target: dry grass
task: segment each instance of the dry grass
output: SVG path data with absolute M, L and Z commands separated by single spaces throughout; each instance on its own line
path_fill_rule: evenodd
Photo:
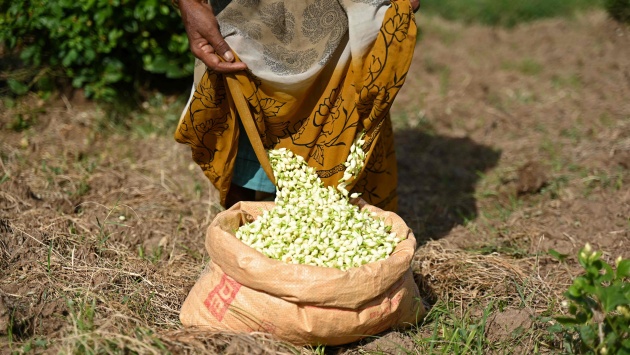
M 531 302 L 525 302 L 524 295 L 534 298 L 547 310 L 551 300 L 557 298 L 559 293 L 550 286 L 537 272 L 537 257 L 515 259 L 496 253 L 485 255 L 447 248 L 438 242 L 430 242 L 418 250 L 413 267 L 423 271 L 425 282 L 432 288 L 440 291 L 432 298 L 455 301 L 463 308 L 473 305 L 480 305 L 480 300 L 496 302 L 502 302 L 507 305 L 515 307 L 521 306 L 525 303 L 532 307 Z M 481 306 L 487 305 L 482 302 Z
M 413 266 L 424 295 L 435 306 L 422 324 L 410 330 L 389 332 L 345 347 L 296 348 L 263 334 L 201 333 L 183 329 L 178 319 L 179 308 L 208 260 L 203 245 L 205 229 L 218 209 L 205 179 L 191 160 L 188 149 L 173 142 L 167 118 L 177 114 L 182 106 L 168 98 L 131 118 L 124 125 L 111 127 L 105 114 L 95 106 L 29 97 L 12 107 L 0 107 L 0 353 L 44 352 L 51 353 L 231 353 L 235 354 L 496 353 L 557 352 L 555 340 L 547 331 L 548 317 L 560 313 L 561 294 L 576 271 L 570 257 L 566 269 L 544 254 L 550 247 L 572 255 L 586 240 L 616 255 L 628 252 L 630 197 L 627 171 L 630 110 L 615 68 L 628 68 L 624 38 L 598 15 L 567 24 L 555 20 L 512 31 L 431 22 L 415 65 L 420 79 L 409 78 L 399 101 L 397 140 L 402 143 L 400 183 L 402 213 L 421 241 Z M 550 174 L 542 190 L 520 195 L 508 191 L 522 162 L 536 160 Z M 500 61 L 522 62 L 524 54 L 515 50 L 527 52 L 540 67 L 540 73 L 520 73 L 512 66 L 500 69 Z M 529 51 L 539 45 L 534 32 L 559 51 Z M 502 54 L 495 59 L 480 51 L 484 44 Z M 564 55 L 583 49 L 578 61 Z

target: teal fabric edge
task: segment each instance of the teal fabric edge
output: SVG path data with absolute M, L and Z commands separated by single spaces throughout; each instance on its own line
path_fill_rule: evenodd
M 238 149 L 236 157 L 232 182 L 236 185 L 253 190 L 271 193 L 276 193 L 276 186 L 270 181 L 257 158 L 253 148 L 241 122 L 239 119 L 240 133 L 238 143 Z

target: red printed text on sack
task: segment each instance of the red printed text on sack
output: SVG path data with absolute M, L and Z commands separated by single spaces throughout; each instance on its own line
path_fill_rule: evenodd
M 218 321 L 222 321 L 222 320 L 230 305 L 236 296 L 241 286 L 239 283 L 224 274 L 216 287 L 209 292 L 204 304 L 210 312 Z

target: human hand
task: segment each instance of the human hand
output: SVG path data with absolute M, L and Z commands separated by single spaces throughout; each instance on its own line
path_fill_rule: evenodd
M 211 6 L 205 2 L 200 0 L 178 0 L 179 8 L 189 41 L 190 49 L 194 56 L 200 59 L 210 69 L 220 73 L 231 73 L 243 70 L 247 68 L 246 64 L 242 62 L 234 62 L 234 56 L 228 44 L 219 31 L 219 26 Z

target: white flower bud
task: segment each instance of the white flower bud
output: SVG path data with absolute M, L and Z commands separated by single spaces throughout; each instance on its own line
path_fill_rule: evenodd
M 584 251 L 588 254 L 590 254 L 592 252 L 592 248 L 590 244 L 591 243 L 586 243 L 584 247 Z
M 246 244 L 269 257 L 293 264 L 306 264 L 323 267 L 334 267 L 344 270 L 388 257 L 400 239 L 384 225 L 384 221 L 374 219 L 377 215 L 368 213 L 349 203 L 347 186 L 363 168 L 365 155 L 360 146 L 359 139 L 350 148 L 351 152 L 345 164 L 347 168 L 336 189 L 322 184 L 313 168 L 308 166 L 304 158 L 284 148 L 268 152 L 277 183 L 276 207 L 270 211 L 265 211 L 253 222 L 243 226 L 236 231 L 235 236 Z M 359 197 L 359 193 L 352 193 L 351 198 Z

